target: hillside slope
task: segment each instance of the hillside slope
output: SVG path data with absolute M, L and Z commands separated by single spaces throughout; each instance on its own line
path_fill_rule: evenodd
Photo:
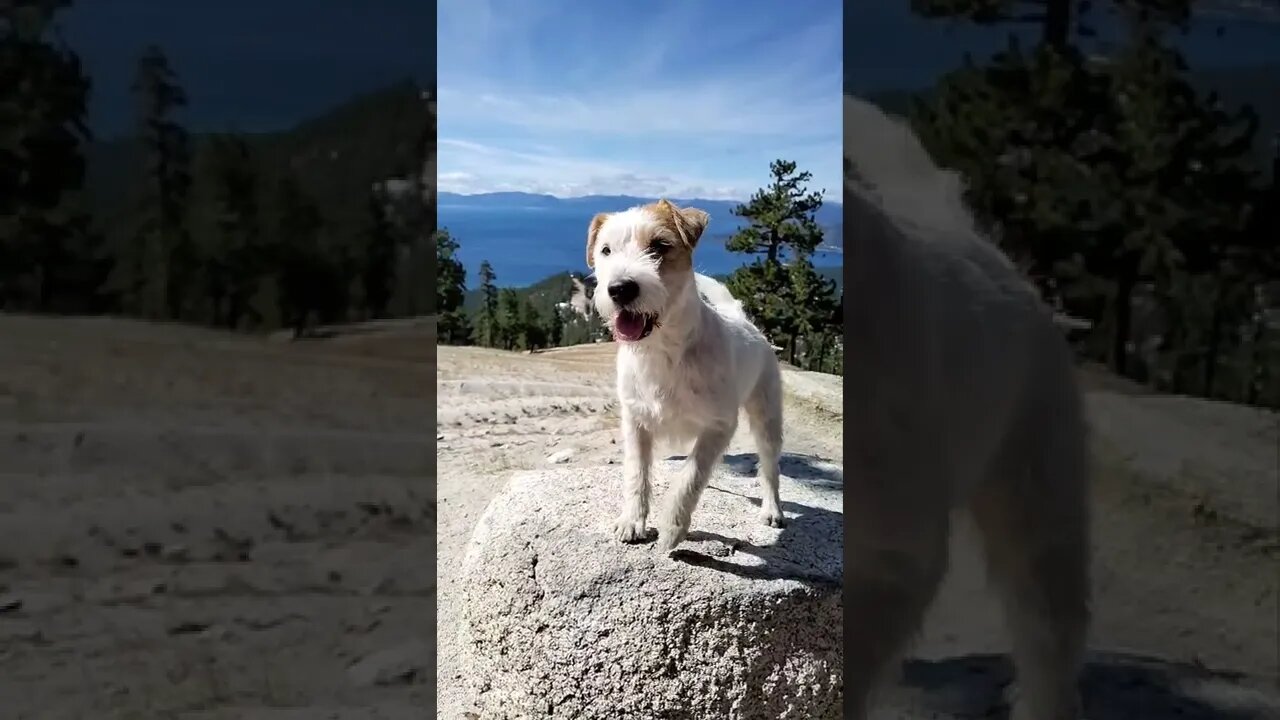
M 416 147 L 429 120 L 422 89 L 413 81 L 406 81 L 356 97 L 322 115 L 302 123 L 287 132 L 247 135 L 250 148 L 264 174 L 259 187 L 265 194 L 274 191 L 276 179 L 285 171 L 292 171 L 323 214 L 328 232 L 341 236 L 360 232 L 366 223 L 368 193 L 376 182 L 409 174 L 420 160 Z M 86 149 L 86 193 L 94 216 L 109 240 L 117 243 L 132 233 L 133 202 L 141 182 L 142 156 L 138 142 L 131 137 L 91 143 Z M 209 214 L 210 194 L 197 182 L 190 217 L 197 225 Z M 210 135 L 193 136 L 193 168 L 198 174 L 205 164 Z

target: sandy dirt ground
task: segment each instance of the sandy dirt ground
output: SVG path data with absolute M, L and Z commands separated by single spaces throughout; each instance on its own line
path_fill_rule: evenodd
M 96 319 L 41 319 L 0 316 L 0 718 L 202 718 L 422 718 L 430 711 L 435 620 L 428 611 L 435 584 L 434 551 L 434 331 L 299 343 L 281 343 L 179 327 Z
M 1096 651 L 1084 678 L 1091 719 L 1167 717 L 1246 718 L 1253 714 L 1223 714 L 1174 686 L 1179 678 L 1227 679 L 1212 692 L 1239 695 L 1273 694 L 1278 667 L 1280 545 L 1272 522 L 1278 501 L 1277 416 L 1222 404 L 1141 396 L 1136 389 L 1089 370 L 1085 376 L 1097 441 L 1096 533 L 1096 618 L 1091 646 Z M 551 459 L 585 469 L 620 462 L 612 390 L 612 347 L 600 344 L 533 354 L 515 354 L 475 348 L 440 348 L 438 361 L 439 563 L 439 718 L 469 718 L 458 643 L 457 571 L 469 533 L 487 502 L 515 470 L 545 466 Z M 1008 688 L 1007 646 L 997 603 L 987 591 L 970 530 L 960 522 L 953 547 L 953 568 L 896 688 L 888 693 L 882 717 L 1000 717 Z M 787 371 L 787 454 L 842 467 L 841 378 Z M 744 430 L 734 440 L 727 461 L 749 463 L 754 452 Z

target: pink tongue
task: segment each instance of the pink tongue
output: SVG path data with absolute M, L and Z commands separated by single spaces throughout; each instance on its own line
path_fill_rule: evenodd
M 645 326 L 645 317 L 638 313 L 623 311 L 617 315 L 614 325 L 614 334 L 617 339 L 632 341 L 639 340 L 643 334 Z

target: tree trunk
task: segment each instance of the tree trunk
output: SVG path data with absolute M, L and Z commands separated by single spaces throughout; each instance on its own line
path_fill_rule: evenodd
M 1221 348 L 1222 332 L 1224 321 L 1222 278 L 1218 278 L 1215 284 L 1212 314 L 1204 360 L 1205 365 L 1204 370 L 1202 394 L 1204 398 L 1213 399 L 1213 394 L 1219 355 Z
M 1045 5 L 1042 41 L 1046 45 L 1058 51 L 1064 50 L 1067 46 L 1070 37 L 1072 0 L 1047 0 Z
M 1126 376 L 1128 352 L 1127 346 L 1130 339 L 1132 314 L 1132 298 L 1136 283 L 1136 261 L 1126 260 L 1121 263 L 1117 277 L 1115 304 L 1115 320 L 1110 357 L 1111 371 L 1120 376 Z
M 52 302 L 53 294 L 53 282 L 51 278 L 52 273 L 50 264 L 46 262 L 40 264 L 37 268 L 38 296 L 37 303 L 38 311 L 42 313 L 49 312 Z
M 1257 298 L 1252 336 L 1251 368 L 1249 384 L 1246 393 L 1246 403 L 1251 406 L 1258 406 L 1263 385 L 1267 378 L 1267 369 L 1264 344 L 1266 327 L 1265 316 L 1266 306 Z

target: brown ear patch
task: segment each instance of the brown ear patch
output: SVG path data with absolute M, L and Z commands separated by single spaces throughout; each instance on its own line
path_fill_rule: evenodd
M 609 213 L 602 212 L 595 215 L 590 222 L 588 232 L 586 250 L 586 263 L 589 268 L 594 268 L 594 251 L 600 228 L 608 217 Z
M 709 222 L 709 214 L 698 208 L 680 208 L 664 198 L 649 206 L 648 209 L 652 212 L 680 238 L 682 239 L 690 250 L 694 248 Z

